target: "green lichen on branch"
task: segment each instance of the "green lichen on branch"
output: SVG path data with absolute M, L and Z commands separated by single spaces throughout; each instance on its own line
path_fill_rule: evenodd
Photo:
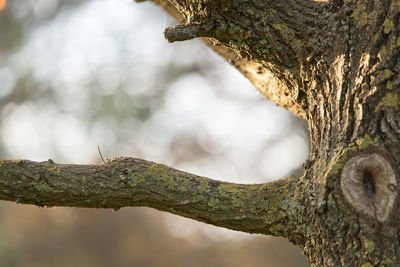
M 398 110 L 400 102 L 399 99 L 398 95 L 394 93 L 387 93 L 381 100 L 377 106 L 375 108 L 375 112 L 382 110 L 386 108 L 392 108 L 396 110 Z
M 0 199 L 41 206 L 63 206 L 118 209 L 122 207 L 145 206 L 187 217 L 204 222 L 236 230 L 252 233 L 261 233 L 282 236 L 288 236 L 291 230 L 290 225 L 295 225 L 287 215 L 289 210 L 294 178 L 262 184 L 253 184 L 249 185 L 229 183 L 215 180 L 180 171 L 161 164 L 133 158 L 117 158 L 110 161 L 106 165 L 76 165 L 56 164 L 52 161 L 44 162 L 35 162 L 24 160 L 4 160 L 0 162 Z

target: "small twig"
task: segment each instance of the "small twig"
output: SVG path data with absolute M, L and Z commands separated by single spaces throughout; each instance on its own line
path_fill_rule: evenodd
M 111 174 L 111 169 L 109 165 L 104 159 L 100 149 L 100 146 L 99 145 L 97 146 L 99 154 L 104 164 L 108 169 L 110 174 Z

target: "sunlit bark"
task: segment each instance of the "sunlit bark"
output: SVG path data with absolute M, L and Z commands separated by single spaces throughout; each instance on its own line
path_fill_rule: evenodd
M 311 263 L 316 266 L 400 266 L 399 188 L 400 148 L 400 5 L 398 0 L 381 1 L 335 0 L 324 2 L 297 0 L 230 0 L 226 1 L 204 0 L 153 0 L 182 23 L 165 30 L 165 37 L 171 42 L 201 37 L 244 75 L 269 99 L 308 121 L 311 139 L 311 157 L 303 166 L 303 176 L 257 185 L 240 185 L 222 182 L 178 171 L 159 164 L 131 158 L 117 158 L 103 165 L 59 165 L 52 162 L 0 161 L 0 199 L 47 206 L 68 206 L 118 209 L 124 206 L 148 206 L 224 227 L 247 232 L 283 236 L 302 248 Z M 271 74 L 277 82 L 271 87 Z

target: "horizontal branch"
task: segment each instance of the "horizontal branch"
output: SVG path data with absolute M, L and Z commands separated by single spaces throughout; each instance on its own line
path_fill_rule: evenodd
M 268 183 L 247 185 L 222 182 L 176 170 L 167 166 L 135 158 L 116 158 L 103 165 L 79 165 L 57 164 L 50 160 L 45 162 L 34 162 L 26 160 L 6 160 L 0 161 L 0 199 L 25 204 L 33 204 L 39 206 L 63 206 L 97 208 L 112 208 L 116 210 L 123 207 L 145 206 L 172 213 L 207 223 L 235 230 L 251 233 L 260 233 L 279 236 L 288 236 L 290 229 L 289 225 L 293 225 L 288 214 L 293 214 L 289 209 L 295 181 L 292 179 L 280 180 Z

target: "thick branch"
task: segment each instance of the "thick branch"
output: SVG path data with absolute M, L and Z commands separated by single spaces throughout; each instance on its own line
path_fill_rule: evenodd
M 241 56 L 254 61 L 265 64 L 275 73 L 286 83 L 292 87 L 299 79 L 299 65 L 303 62 L 308 40 L 316 28 L 320 28 L 319 9 L 320 4 L 310 1 L 299 0 L 281 1 L 274 0 L 266 1 L 241 1 L 237 0 L 225 1 L 201 0 L 202 1 L 169 0 L 182 14 L 187 20 L 185 24 L 166 29 L 166 36 L 169 41 L 186 40 L 198 37 L 208 37 L 213 38 L 237 51 Z
M 117 209 L 127 206 L 146 206 L 180 215 L 207 223 L 232 229 L 252 233 L 261 233 L 280 236 L 288 236 L 290 231 L 289 209 L 294 180 L 290 179 L 276 181 L 269 183 L 248 185 L 228 183 L 214 180 L 179 171 L 164 165 L 133 158 L 117 158 L 110 161 L 106 165 L 76 165 L 56 164 L 52 161 L 44 162 L 35 162 L 24 160 L 8 160 L 0 161 L 0 199 L 41 206 L 64 206 Z
M 204 38 L 205 42 L 239 70 L 262 93 L 270 100 L 299 116 L 306 119 L 304 96 L 301 96 L 300 86 L 299 66 L 306 56 L 309 49 L 308 42 L 314 29 L 320 26 L 319 10 L 322 4 L 311 1 L 268 1 L 264 2 L 256 1 L 240 1 L 240 4 L 235 1 L 200 1 L 201 3 L 191 1 L 151 0 L 164 9 L 173 17 L 184 24 L 168 28 L 164 34 L 169 41 L 177 41 L 186 40 L 198 37 L 208 37 L 212 39 Z

